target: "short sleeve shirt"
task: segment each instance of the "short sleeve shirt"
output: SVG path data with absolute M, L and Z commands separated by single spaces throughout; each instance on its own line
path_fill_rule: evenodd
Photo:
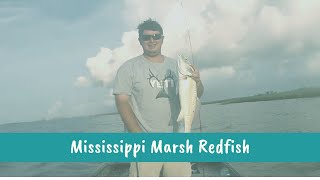
M 163 63 L 154 63 L 148 60 L 142 55 L 131 59 L 126 62 L 118 69 L 114 84 L 113 95 L 126 94 L 130 96 L 130 104 L 137 118 L 142 129 L 147 132 L 171 132 L 175 131 L 177 125 L 176 120 L 180 110 L 178 94 L 178 82 L 177 61 L 173 59 L 166 57 Z

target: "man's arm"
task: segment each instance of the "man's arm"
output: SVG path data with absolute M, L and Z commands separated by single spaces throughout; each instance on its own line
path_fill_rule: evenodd
M 115 95 L 115 100 L 118 111 L 121 117 L 124 124 L 130 133 L 131 132 L 143 132 L 143 131 L 140 126 L 139 127 L 138 121 L 129 103 L 130 96 L 128 95 Z

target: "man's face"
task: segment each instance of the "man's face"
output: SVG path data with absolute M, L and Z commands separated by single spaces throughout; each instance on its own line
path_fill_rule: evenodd
M 161 54 L 161 49 L 163 41 L 163 38 L 162 33 L 161 35 L 159 31 L 148 30 L 144 30 L 144 31 L 141 37 L 139 37 L 139 41 L 143 49 L 145 55 L 153 57 Z

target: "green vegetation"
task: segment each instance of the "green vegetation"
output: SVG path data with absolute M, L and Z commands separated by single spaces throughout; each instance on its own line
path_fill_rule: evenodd
M 307 98 L 318 97 L 320 96 L 320 88 L 316 87 L 311 87 L 313 88 L 302 88 L 290 91 L 281 92 L 269 91 L 268 91 L 263 94 L 259 94 L 252 96 L 245 97 L 235 98 L 220 100 L 216 101 L 202 102 L 203 105 L 208 104 L 213 104 L 218 103 L 223 105 L 227 104 L 236 103 L 248 102 L 267 101 L 279 100 L 288 99 Z

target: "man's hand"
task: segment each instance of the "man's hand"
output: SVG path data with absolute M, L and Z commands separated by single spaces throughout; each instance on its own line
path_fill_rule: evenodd
M 197 96 L 200 98 L 202 95 L 204 91 L 204 87 L 201 81 L 200 77 L 200 73 L 198 69 L 193 66 L 192 66 L 194 70 L 194 72 L 192 74 L 191 79 L 192 77 L 195 81 L 197 85 Z
M 194 68 L 194 72 L 192 74 L 191 78 L 193 78 L 196 82 L 197 84 L 201 81 L 200 76 L 199 70 L 193 67 Z

